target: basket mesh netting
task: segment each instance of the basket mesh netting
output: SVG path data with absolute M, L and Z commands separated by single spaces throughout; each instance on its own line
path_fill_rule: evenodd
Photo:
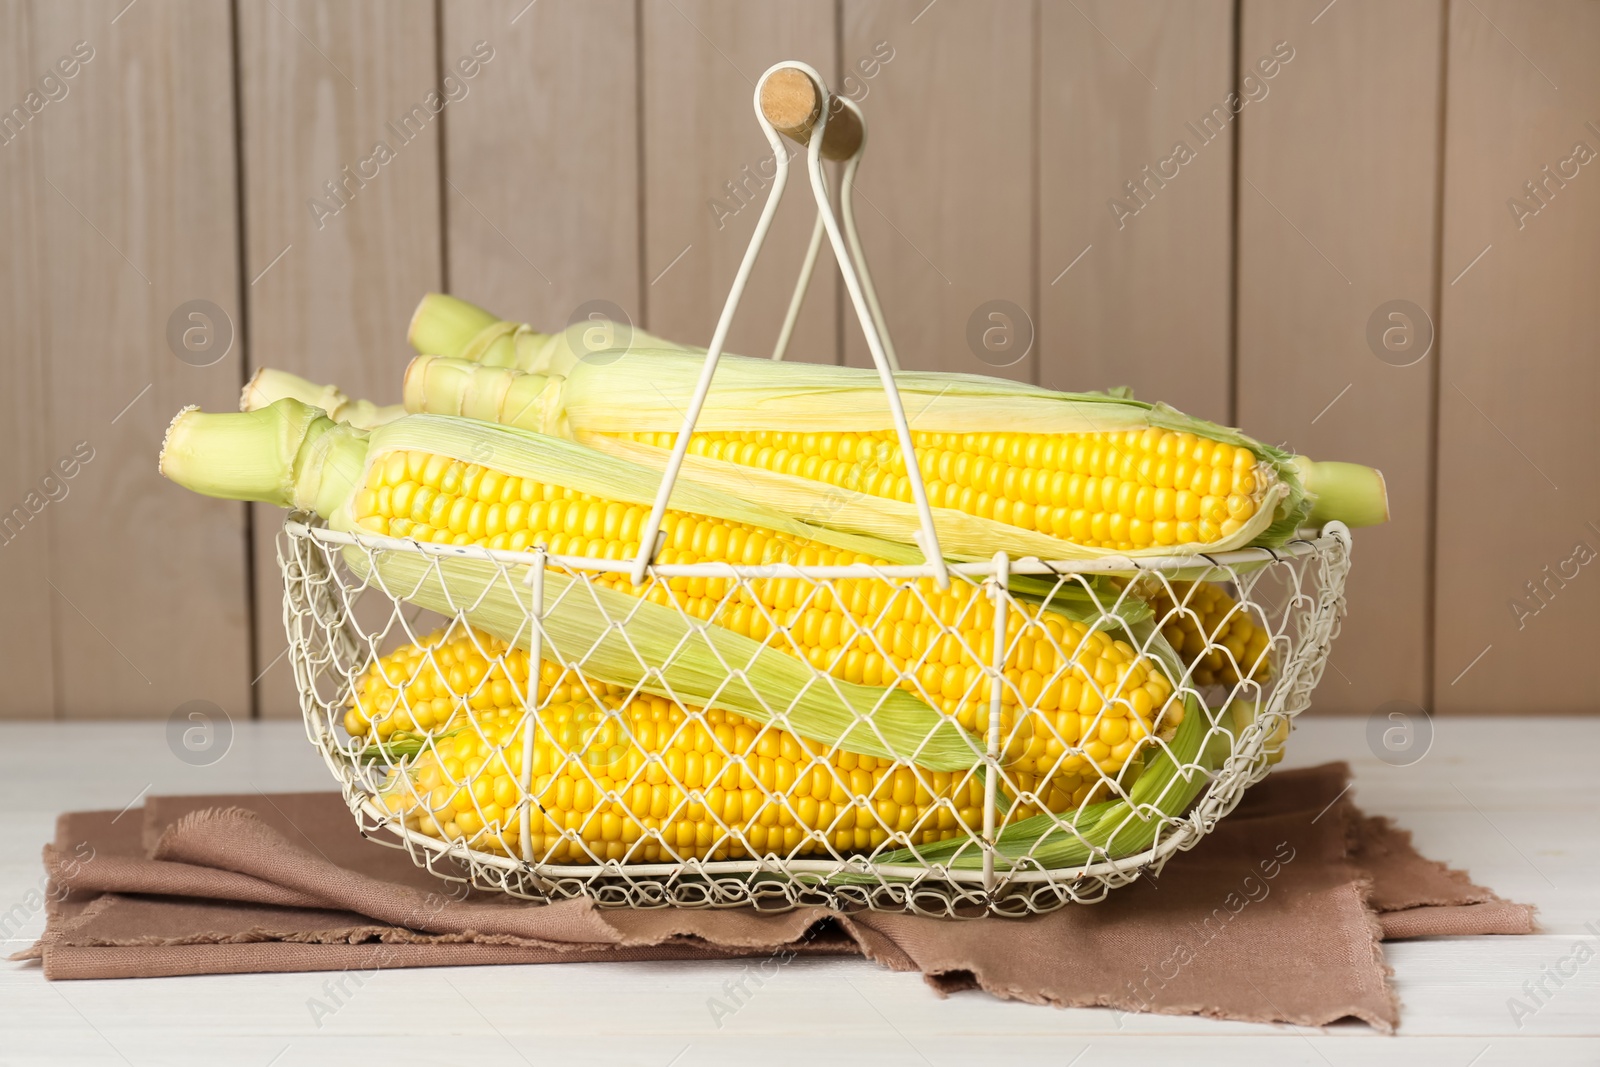
M 1032 560 L 952 566 L 948 593 L 922 567 L 656 566 L 634 587 L 627 564 L 338 534 L 296 514 L 279 540 L 289 647 L 307 726 L 363 830 L 441 876 L 539 901 L 586 896 L 606 906 L 869 907 L 944 916 L 1021 915 L 1100 898 L 1195 844 L 1281 754 L 1290 719 L 1307 707 L 1339 625 L 1350 537 L 1339 523 L 1281 547 L 1182 558 L 1045 564 Z

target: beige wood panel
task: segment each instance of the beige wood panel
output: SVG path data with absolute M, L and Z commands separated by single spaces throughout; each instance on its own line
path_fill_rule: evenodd
M 550 329 L 561 327 L 587 301 L 607 300 L 636 322 L 640 313 L 636 7 L 630 0 L 530 4 L 525 0 L 452 0 L 443 9 L 444 56 L 457 56 L 486 40 L 496 55 L 468 101 L 448 117 L 445 209 L 450 290 L 501 314 Z
M 1478 0 L 1451 5 L 1442 301 L 1435 690 L 1440 711 L 1501 713 L 1600 712 L 1600 699 L 1586 672 L 1600 638 L 1600 573 L 1592 563 L 1600 549 L 1600 425 L 1594 414 L 1600 395 L 1600 310 L 1595 291 L 1600 272 L 1600 143 L 1600 6 L 1590 3 L 1522 4 Z
M 1435 355 L 1403 368 L 1379 360 L 1367 343 L 1367 320 L 1387 300 L 1408 300 L 1434 314 L 1441 17 L 1437 0 L 1346 0 L 1319 13 L 1297 0 L 1243 0 L 1239 62 L 1243 74 L 1282 42 L 1295 53 L 1270 83 L 1270 94 L 1242 109 L 1239 193 L 1238 420 L 1245 431 L 1320 459 L 1354 461 L 1382 468 L 1388 480 L 1393 519 L 1386 526 L 1357 532 L 1346 620 L 1315 702 L 1316 710 L 1368 714 L 1389 700 L 1427 701 L 1431 399 Z
M 38 92 L 38 80 L 52 71 L 30 48 L 32 34 L 27 0 L 0 0 L 0 228 L 8 238 L 0 243 L 0 598 L 8 609 L 0 614 L 0 646 L 9 684 L 0 692 L 0 718 L 49 718 L 55 711 L 51 621 L 58 602 L 48 583 L 52 495 L 60 495 L 48 442 L 48 367 L 44 349 L 43 279 L 39 275 L 40 236 L 35 228 L 40 189 L 53 197 L 40 177 L 42 120 L 55 118 L 54 108 L 67 99 L 50 102 L 42 93 L 34 98 L 40 110 L 33 116 L 27 107 L 26 92 Z M 22 106 L 22 119 L 10 110 Z
M 442 286 L 439 166 L 442 126 L 457 107 L 471 107 L 478 85 L 497 73 L 493 59 L 473 77 L 442 86 L 435 56 L 435 9 L 432 0 L 248 0 L 240 5 L 239 47 L 242 108 L 246 279 L 251 369 L 270 365 L 341 386 L 352 395 L 396 403 L 409 350 L 404 339 L 409 316 L 423 293 Z M 275 507 L 253 507 L 256 627 L 254 676 L 257 705 L 264 717 L 297 716 L 299 710 L 286 650 L 276 544 L 283 513 Z
M 166 0 L 35 3 L 33 65 L 56 60 L 81 42 L 94 53 L 69 96 L 39 116 L 45 186 L 36 191 L 40 275 L 50 364 L 49 455 L 65 455 L 80 441 L 93 453 L 51 515 L 51 578 L 58 591 L 54 613 L 58 703 L 64 717 L 166 717 L 185 701 L 209 700 L 235 720 L 250 716 L 248 603 L 243 507 L 192 495 L 159 477 L 154 459 L 172 414 L 187 403 L 223 409 L 236 405 L 241 371 L 241 344 L 221 352 L 222 329 L 240 322 L 230 8 Z M 192 335 L 197 352 L 168 347 L 169 319 L 193 299 L 217 306 L 211 339 Z
M 835 77 L 835 8 L 831 0 L 793 0 L 756 6 L 736 0 L 648 0 L 643 5 L 643 124 L 645 148 L 644 243 L 646 325 L 652 332 L 688 342 L 708 344 L 749 239 L 771 187 L 771 150 L 753 114 L 751 97 L 759 76 L 776 62 L 793 58 L 809 63 L 830 80 Z M 729 351 L 764 356 L 771 352 L 787 308 L 816 214 L 802 155 L 793 145 L 788 192 L 749 282 L 726 346 Z M 839 285 L 830 255 L 822 254 L 786 358 L 836 363 Z
M 1001 309 L 1002 320 L 987 319 L 988 302 L 1007 301 L 1033 319 L 1034 146 L 1033 95 L 1035 5 L 1029 0 L 940 0 L 843 0 L 841 67 L 852 72 L 886 46 L 893 54 L 872 79 L 860 78 L 870 139 L 861 172 L 857 217 L 885 314 L 904 368 L 990 373 L 1026 380 L 1034 377 L 1037 348 L 1016 363 L 1016 339 L 1025 325 Z M 852 310 L 844 308 L 847 361 L 865 365 L 870 358 Z M 997 351 L 982 361 L 968 342 L 969 323 L 977 315 L 979 335 L 991 328 Z
M 1201 124 L 1211 105 L 1223 103 L 1235 83 L 1231 62 L 1235 4 L 1228 0 L 1175 4 L 1162 0 L 1085 0 L 1075 5 L 1043 4 L 1040 35 L 1040 383 L 1069 391 L 1131 385 L 1137 396 L 1166 401 L 1190 413 L 1224 422 L 1230 421 L 1234 124 L 1208 129 Z

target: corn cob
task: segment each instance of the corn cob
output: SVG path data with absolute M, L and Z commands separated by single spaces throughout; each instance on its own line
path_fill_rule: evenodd
M 582 705 L 557 705 L 542 713 L 536 728 L 531 784 L 530 845 L 535 862 L 576 864 L 610 860 L 649 862 L 739 858 L 752 854 L 806 855 L 833 849 L 842 853 L 873 850 L 891 839 L 917 846 L 967 835 L 982 827 L 983 781 L 975 772 L 918 772 L 906 765 L 841 751 L 828 758 L 820 746 L 716 709 L 706 710 L 698 722 L 664 698 L 641 695 L 612 717 Z M 382 803 L 418 832 L 446 839 L 463 838 L 474 848 L 519 856 L 521 824 L 516 808 L 523 765 L 522 712 L 483 713 L 452 736 L 441 738 L 414 762 L 396 770 L 381 792 Z
M 350 735 L 377 743 L 387 742 L 397 733 L 403 736 L 438 732 L 460 715 L 523 707 L 528 689 L 528 653 L 481 631 L 455 635 L 439 629 L 374 661 L 353 688 L 343 724 Z M 616 708 L 628 689 L 579 677 L 577 672 L 545 659 L 541 664 L 538 691 L 540 699 L 554 705 L 567 705 L 588 698 Z
M 826 850 L 869 851 L 894 838 L 918 846 L 965 835 L 982 826 L 983 782 L 980 774 L 918 771 L 907 765 L 839 751 L 719 710 L 684 709 L 667 700 L 597 683 L 548 662 L 543 665 L 529 786 L 532 803 L 530 845 L 536 861 L 550 863 L 740 858 L 751 852 L 798 856 Z M 383 657 L 361 678 L 345 721 L 350 733 L 386 739 L 402 735 L 415 720 L 431 738 L 413 759 L 393 768 L 379 798 L 414 831 L 492 851 L 520 855 L 526 654 L 480 632 L 450 637 L 441 631 Z M 442 707 L 458 709 L 435 721 Z
M 1185 434 L 1148 428 L 1117 433 L 1059 434 L 912 434 L 931 504 L 1091 547 L 1120 550 L 1193 544 L 1213 545 L 1242 531 L 1262 506 L 1268 475 L 1250 451 Z M 857 434 L 761 432 L 695 433 L 689 446 L 693 454 L 910 503 L 912 489 L 891 430 Z M 676 433 L 640 432 L 615 436 L 664 449 L 673 448 Z
M 1387 506 L 1381 473 L 1351 464 L 1312 462 L 1169 408 L 1106 394 L 1062 393 L 972 375 L 903 373 L 895 379 L 913 423 L 913 444 L 944 549 L 955 558 L 987 558 L 997 549 L 1054 560 L 1107 554 L 1158 555 L 1284 543 L 1300 525 L 1338 519 L 1355 526 L 1386 521 Z M 908 542 L 918 523 L 907 471 L 875 373 L 855 369 L 726 357 L 689 445 L 688 472 L 707 483 L 818 522 Z M 558 426 L 592 446 L 659 467 L 664 464 L 701 370 L 702 359 L 684 351 L 646 351 L 635 349 L 570 366 L 565 379 L 517 383 L 517 371 L 423 355 L 407 370 L 406 409 L 473 415 L 542 430 Z M 463 346 L 446 342 L 450 324 L 440 322 L 432 338 L 440 351 Z M 538 404 L 516 400 L 537 390 Z
M 1190 668 L 1190 677 L 1196 686 L 1235 686 L 1242 676 L 1261 683 L 1271 676 L 1268 633 L 1217 582 L 1170 580 L 1170 588 L 1157 579 L 1133 582 L 1135 590 L 1150 606 L 1166 640 Z
M 554 554 L 616 560 L 632 558 L 655 474 L 563 442 L 501 427 L 428 416 L 407 417 L 365 435 L 286 400 L 260 412 L 236 415 L 181 414 L 169 431 L 161 468 L 171 479 L 211 495 L 293 504 L 330 518 L 334 526 L 384 536 L 511 551 L 542 545 Z M 993 654 L 994 607 L 965 582 L 941 593 L 926 579 L 907 587 L 868 577 L 812 586 L 799 578 L 756 578 L 735 587 L 728 578 L 675 578 L 635 586 L 619 572 L 595 575 L 590 593 L 568 598 L 553 590 L 545 629 L 607 666 L 597 676 L 631 685 L 639 681 L 638 654 L 602 648 L 610 620 L 573 616 L 603 590 L 659 605 L 660 645 L 673 650 L 685 615 L 714 622 L 706 638 L 727 642 L 723 658 L 689 678 L 690 665 L 673 659 L 678 694 L 715 696 L 725 709 L 765 720 L 771 713 L 757 701 L 730 705 L 721 662 L 759 662 L 753 652 L 784 652 L 838 679 L 821 692 L 807 673 L 773 676 L 765 692 L 801 691 L 787 719 L 794 732 L 831 745 L 846 737 L 865 755 L 908 756 L 935 770 L 971 764 L 957 737 L 934 738 L 940 723 L 957 724 L 969 738 L 988 730 L 989 687 L 981 668 Z M 1065 810 L 1088 779 L 1123 773 L 1159 735 L 1169 736 L 1186 714 L 1164 667 L 1106 631 L 1118 621 L 1095 612 L 1085 622 L 1055 610 L 1019 606 L 1008 613 L 1001 723 L 1006 758 L 1027 806 Z M 694 510 L 668 511 L 658 564 L 719 562 L 813 566 L 883 565 L 908 554 L 902 547 L 806 525 L 690 484 L 679 491 Z M 449 560 L 457 595 L 427 599 L 411 553 L 394 553 L 388 574 L 422 606 L 453 612 L 482 593 L 509 596 L 493 572 L 474 572 L 472 559 Z M 510 611 L 483 624 L 501 638 L 522 636 L 522 613 Z M 472 574 L 482 573 L 482 586 L 467 587 Z M 899 704 L 883 693 L 899 685 Z M 492 455 L 494 466 L 470 462 Z

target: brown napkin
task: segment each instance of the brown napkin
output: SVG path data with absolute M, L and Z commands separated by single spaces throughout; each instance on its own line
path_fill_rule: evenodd
M 1197 848 L 1173 858 L 1161 875 L 1113 892 L 1106 901 L 1025 919 L 937 920 L 902 914 L 805 909 L 776 915 L 744 910 L 613 910 L 576 900 L 541 906 L 444 882 L 413 865 L 405 853 L 363 840 L 337 793 L 148 798 L 140 821 L 136 813 L 66 813 L 43 857 L 52 882 L 47 930 L 36 946 L 16 958 L 41 958 L 47 979 L 95 978 L 481 964 L 766 957 L 758 971 L 768 973 L 793 955 L 862 955 L 894 970 L 919 971 L 940 995 L 978 987 L 996 996 L 1058 1006 L 1107 1005 L 1115 1008 L 1316 1025 L 1351 1016 L 1388 1031 L 1399 1019 L 1379 941 L 1396 937 L 1533 932 L 1532 908 L 1508 902 L 1414 850 L 1408 833 L 1358 811 L 1347 798 L 1348 766 L 1333 764 L 1269 775 Z

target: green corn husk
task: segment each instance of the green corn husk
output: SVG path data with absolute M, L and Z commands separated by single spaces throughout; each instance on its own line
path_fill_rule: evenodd
M 281 399 L 293 399 L 322 410 L 333 420 L 369 429 L 406 415 L 405 405 L 378 405 L 363 399 L 353 400 L 335 385 L 320 385 L 288 372 L 265 367 L 258 370 L 241 393 L 240 410 L 246 412 L 259 410 Z
M 405 760 L 416 756 L 431 746 L 462 733 L 462 728 L 439 733 L 408 731 L 398 731 L 385 741 L 369 743 L 357 752 L 356 757 L 360 762 L 369 763 L 382 760 L 387 767 L 392 767 Z
M 537 333 L 529 325 L 503 321 L 483 309 L 447 294 L 428 293 L 419 304 L 408 329 L 408 341 L 419 354 L 453 357 L 493 367 L 511 368 L 535 374 L 565 375 L 581 361 L 604 353 L 607 360 L 613 352 L 632 349 L 649 350 L 704 351 L 680 346 L 627 324 L 603 318 L 584 319 L 554 334 Z
M 510 426 L 555 437 L 573 437 L 562 404 L 564 377 L 524 372 L 454 357 L 419 355 L 407 366 L 403 384 L 404 408 L 419 413 L 459 416 Z
M 815 741 L 943 771 L 976 766 L 982 752 L 974 739 L 920 699 L 898 688 L 873 688 L 817 675 L 805 662 L 718 626 L 692 622 L 677 611 L 550 569 L 546 576 L 544 631 L 555 648 L 598 678 L 691 703 L 724 708 L 765 723 L 782 710 L 790 730 Z M 565 441 L 471 420 L 413 415 L 368 432 L 331 421 L 306 405 L 287 399 L 259 412 L 210 416 L 188 408 L 173 421 L 162 453 L 161 469 L 171 480 L 212 496 L 263 501 L 314 512 L 336 530 L 365 535 L 352 524 L 350 504 L 367 479 L 368 464 L 391 450 L 425 450 L 625 503 L 648 504 L 657 492 L 656 474 Z M 504 572 L 479 548 L 441 556 L 383 549 L 381 538 L 374 548 L 346 547 L 345 560 L 363 579 L 373 574 L 392 595 L 446 614 L 462 613 L 474 625 L 524 649 L 529 645 L 527 564 L 508 564 Z M 674 508 L 747 523 L 896 563 L 920 562 L 914 549 L 802 523 L 735 498 L 685 482 L 675 491 Z M 1120 631 L 1130 623 L 1095 606 L 1095 590 L 1054 591 L 1050 608 Z M 759 695 L 782 693 L 792 704 L 772 709 Z M 1148 619 L 1140 601 L 1126 602 L 1129 617 Z M 646 676 L 640 660 L 660 666 L 660 677 Z M 611 623 L 629 619 L 626 637 Z
M 1211 766 L 1221 767 L 1233 752 L 1240 747 L 1247 733 L 1260 715 L 1261 707 L 1260 701 L 1237 698 L 1229 702 L 1227 716 L 1219 718 L 1218 728 L 1207 741 L 1206 758 Z M 1287 719 L 1280 719 L 1264 740 L 1263 751 L 1268 763 L 1274 765 L 1282 761 L 1291 725 Z

